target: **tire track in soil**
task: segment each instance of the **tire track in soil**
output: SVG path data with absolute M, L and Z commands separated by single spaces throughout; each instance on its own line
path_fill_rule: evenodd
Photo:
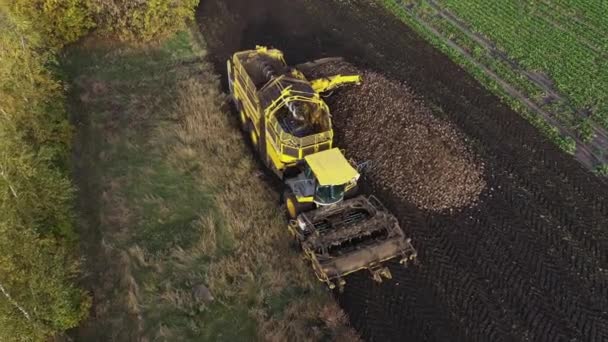
M 608 231 L 602 227 L 608 227 L 608 217 L 606 210 L 607 198 L 595 189 L 581 189 L 576 179 L 564 172 L 559 163 L 548 159 L 542 146 L 530 146 L 527 137 L 530 132 L 526 132 L 514 130 L 513 139 L 502 140 L 502 144 L 490 147 L 484 146 L 491 155 L 500 156 L 497 168 L 507 170 L 512 176 L 517 176 L 525 187 L 535 194 L 535 198 L 545 206 L 552 214 L 560 217 L 560 222 L 569 228 L 576 238 L 582 240 L 602 265 L 608 261 Z M 476 117 L 468 116 L 465 121 L 457 121 L 472 131 L 481 132 L 474 137 L 482 141 L 503 136 L 501 126 L 508 128 L 511 124 L 502 122 L 500 117 L 495 125 Z M 523 165 L 527 164 L 532 166 L 541 161 L 545 168 L 541 169 L 537 167 L 517 167 L 518 164 Z M 574 208 L 571 213 L 563 208 Z M 588 234 L 590 229 L 593 235 Z
M 513 300 L 518 300 L 518 304 L 511 302 L 511 306 L 520 307 L 530 306 L 522 313 L 530 325 L 537 321 L 544 331 L 543 335 L 549 340 L 559 340 L 568 336 L 576 336 L 575 328 L 565 317 L 560 319 L 560 312 L 570 308 L 580 312 L 581 319 L 592 321 L 586 314 L 576 307 L 577 302 L 570 302 L 546 303 L 536 296 L 537 293 L 549 294 L 553 298 L 565 298 L 578 297 L 572 291 L 572 286 L 577 282 L 560 273 L 564 268 L 564 262 L 551 255 L 551 247 L 547 247 L 544 243 L 543 237 L 538 237 L 536 229 L 551 222 L 534 221 L 533 211 L 528 204 L 523 208 L 518 205 L 525 195 L 518 189 L 506 190 L 498 193 L 497 204 L 502 203 L 506 209 L 510 207 L 513 211 L 488 212 L 494 220 L 500 223 L 487 225 L 483 233 L 489 235 L 480 240 L 488 240 L 494 237 L 500 237 L 498 242 L 493 247 L 505 252 L 494 253 L 490 256 L 484 255 L 479 255 L 480 260 L 493 260 L 492 264 L 488 268 L 495 274 L 488 278 L 504 281 L 508 284 L 516 284 Z M 513 269 L 506 276 L 502 271 L 502 266 L 511 263 Z M 547 255 L 538 257 L 535 253 L 549 248 Z M 529 298 L 539 300 L 535 305 L 529 305 Z M 526 312 L 533 314 L 534 320 L 530 323 L 530 314 L 526 318 Z M 481 267 L 486 266 L 480 263 Z
M 392 263 L 393 280 L 377 285 L 364 272 L 349 277 L 345 292 L 337 297 L 358 330 L 369 341 L 502 341 L 523 340 L 554 341 L 575 339 L 589 341 L 607 340 L 608 233 L 602 227 L 608 227 L 608 187 L 569 157 L 559 151 L 524 120 L 501 103 L 461 69 L 435 50 L 392 16 L 365 0 L 351 0 L 349 4 L 314 0 L 249 0 L 202 0 L 199 20 L 206 37 L 211 35 L 210 51 L 219 71 L 223 71 L 225 58 L 236 49 L 250 48 L 256 44 L 270 44 L 284 50 L 290 63 L 295 64 L 314 58 L 340 55 L 360 64 L 405 81 L 427 101 L 440 107 L 448 118 L 475 142 L 474 146 L 486 165 L 488 186 L 495 190 L 486 194 L 478 207 L 461 211 L 451 216 L 424 212 L 398 200 L 389 192 L 375 192 L 398 217 L 404 229 L 413 236 L 422 264 L 418 267 L 403 269 Z M 373 179 L 367 188 L 374 189 Z M 221 18 L 229 18 L 224 25 Z
M 534 207 L 534 201 L 539 200 L 541 209 L 548 207 L 551 212 L 557 214 L 560 224 L 565 224 L 569 229 L 575 233 L 579 233 L 577 237 L 583 240 L 599 259 L 599 265 L 605 265 L 605 253 L 606 249 L 603 247 L 598 247 L 595 240 L 598 237 L 592 238 L 588 235 L 587 227 L 594 227 L 600 229 L 603 225 L 598 222 L 606 222 L 605 217 L 601 217 L 587 207 L 582 207 L 588 214 L 595 218 L 595 222 L 587 219 L 579 214 L 577 217 L 572 217 L 567 211 L 563 210 L 564 206 L 564 202 L 556 199 L 568 199 L 563 193 L 561 194 L 556 191 L 557 187 L 549 185 L 542 187 L 537 184 L 543 184 L 543 180 L 551 180 L 549 176 L 552 172 L 529 172 L 529 168 L 518 168 L 514 167 L 517 163 L 517 154 L 513 159 L 504 161 L 493 168 L 506 170 L 511 174 L 523 173 L 524 175 L 519 177 L 526 183 L 520 188 L 531 187 L 535 198 L 521 199 L 518 201 L 513 201 L 511 206 L 516 207 L 516 203 L 524 203 L 529 207 Z M 512 217 L 509 228 L 525 227 L 529 226 L 527 222 L 518 223 L 516 219 L 520 213 L 516 212 L 505 216 L 507 220 Z M 593 286 L 596 290 L 591 293 L 606 293 L 606 276 L 602 276 L 599 285 Z M 495 155 L 506 156 L 512 156 L 513 151 L 497 150 Z M 482 131 L 487 133 L 491 136 L 500 133 L 486 130 L 485 128 L 478 128 L 479 133 Z M 580 259 L 574 254 L 570 254 L 563 257 L 566 259 Z M 526 134 L 519 134 L 518 139 L 524 144 Z M 563 170 L 558 170 L 556 177 L 564 178 Z M 496 204 L 490 207 L 499 208 L 501 207 L 508 208 L 507 204 L 501 205 Z M 530 180 L 537 176 L 543 177 L 536 182 Z M 555 162 L 553 164 L 554 168 L 545 171 L 552 171 L 557 170 Z M 534 261 L 534 258 L 529 257 L 525 259 L 529 262 Z M 576 204 L 573 199 L 571 204 L 565 207 L 571 207 Z M 601 243 L 605 247 L 605 238 L 597 243 Z M 578 197 L 581 202 L 585 202 L 585 198 Z M 605 316 L 602 324 L 605 332 Z M 580 190 L 580 187 L 574 187 L 574 190 Z M 599 235 L 606 235 L 601 231 L 599 231 Z M 546 239 L 550 241 L 551 237 L 547 235 Z M 566 188 L 572 182 L 566 183 Z M 587 271 L 583 268 L 581 274 Z M 489 184 L 496 184 L 496 182 L 489 182 Z M 577 227 L 572 225 L 577 222 Z M 577 305 L 575 300 L 573 305 Z M 515 191 L 511 188 L 510 192 Z M 575 283 L 574 288 L 578 287 Z M 515 196 L 513 193 L 509 196 Z M 597 199 L 594 204 L 598 203 Z M 564 183 L 559 184 L 564 186 Z M 501 191 L 508 191 L 506 189 Z M 602 340 L 600 338 L 595 340 Z M 558 290 L 558 296 L 560 295 Z

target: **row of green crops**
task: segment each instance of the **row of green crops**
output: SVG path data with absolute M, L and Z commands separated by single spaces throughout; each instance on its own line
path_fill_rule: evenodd
M 381 0 L 380 2 L 390 11 L 415 30 L 436 47 L 463 67 L 491 91 L 524 117 L 548 138 L 564 151 L 571 154 L 575 153 L 577 146 L 574 140 L 549 123 L 540 116 L 528 109 L 524 104 L 510 96 L 495 79 L 491 77 L 478 67 L 477 63 L 481 64 L 491 70 L 499 77 L 521 92 L 528 94 L 533 98 L 541 98 L 543 94 L 542 90 L 535 84 L 512 69 L 507 63 L 495 58 L 480 44 L 466 35 L 457 27 L 439 17 L 437 11 L 425 1 L 414 1 L 404 2 L 397 0 Z M 468 58 L 448 45 L 446 39 L 453 42 L 469 54 L 473 59 Z M 439 32 L 440 36 L 430 30 L 428 26 Z M 414 6 L 406 6 L 415 2 Z
M 608 13 L 608 4 L 589 1 L 569 1 L 570 4 L 558 4 L 541 1 L 535 2 L 524 2 L 517 0 L 507 0 L 492 2 L 477 0 L 462 1 L 454 0 L 438 0 L 440 4 L 468 23 L 473 30 L 493 41 L 496 45 L 528 70 L 547 74 L 555 83 L 555 87 L 571 101 L 578 110 L 587 109 L 592 111 L 599 122 L 608 128 L 608 46 L 605 41 L 608 36 L 608 28 L 587 23 L 586 13 L 597 13 L 602 10 L 595 6 L 605 6 L 603 13 Z M 577 10 L 572 4 L 576 4 L 587 11 Z
M 575 139 L 579 139 L 596 157 L 591 167 L 607 163 L 606 148 L 601 141 L 596 139 L 596 129 L 608 129 L 608 20 L 605 16 L 608 11 L 608 2 L 569 0 L 524 2 L 520 0 L 493 1 L 473 0 L 383 0 L 379 2 L 475 76 L 478 80 L 526 118 L 565 151 L 573 154 L 577 149 Z M 554 127 L 544 119 L 510 96 L 507 91 L 498 85 L 494 77 L 499 78 L 550 115 L 559 127 Z M 456 44 L 462 51 L 454 48 L 449 44 Z

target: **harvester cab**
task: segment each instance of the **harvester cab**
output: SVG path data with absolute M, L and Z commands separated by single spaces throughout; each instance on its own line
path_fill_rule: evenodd
M 300 172 L 293 177 L 284 179 L 287 189 L 283 197 L 289 218 L 294 219 L 302 212 L 312 209 L 316 206 L 326 206 L 335 204 L 341 201 L 346 197 L 351 197 L 355 195 L 357 187 L 357 182 L 360 176 L 358 172 L 344 156 L 339 149 L 334 148 L 306 156 L 303 163 L 299 165 Z

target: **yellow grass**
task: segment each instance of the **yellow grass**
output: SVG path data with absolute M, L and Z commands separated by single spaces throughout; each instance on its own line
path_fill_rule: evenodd
M 195 78 L 181 83 L 176 112 L 181 124 L 174 132 L 178 142 L 174 147 L 174 162 L 183 165 L 196 163 L 199 168 L 196 176 L 201 183 L 213 184 L 216 191 L 214 199 L 226 232 L 234 242 L 233 252 L 210 260 L 207 277 L 210 290 L 219 298 L 227 302 L 251 302 L 250 314 L 258 320 L 259 338 L 275 341 L 290 340 L 314 340 L 323 336 L 321 332 L 306 328 L 309 321 L 319 317 L 325 301 L 332 302 L 328 295 L 318 294 L 316 298 L 295 298 L 287 307 L 282 318 L 272 318 L 262 307 L 266 298 L 278 295 L 284 288 L 296 286 L 314 292 L 322 292 L 321 285 L 314 279 L 308 266 L 297 253 L 290 249 L 286 223 L 278 206 L 277 194 L 255 174 L 259 167 L 251 156 L 251 151 L 243 142 L 243 137 L 230 118 L 231 113 L 221 109 L 225 97 L 216 91 L 217 86 L 210 89 Z M 191 256 L 212 254 L 214 249 L 210 243 L 217 227 L 208 218 L 201 226 L 202 232 L 199 245 L 191 250 Z M 346 324 L 347 320 L 333 322 L 327 327 L 334 328 Z

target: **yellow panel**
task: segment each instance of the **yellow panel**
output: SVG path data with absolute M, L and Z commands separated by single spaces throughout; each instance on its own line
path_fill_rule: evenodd
M 311 85 L 314 90 L 319 93 L 326 92 L 347 84 L 355 84 L 359 85 L 361 82 L 361 76 L 357 75 L 349 75 L 345 76 L 341 75 L 337 75 L 324 78 L 322 78 L 311 81 Z
M 314 198 L 313 196 L 310 196 L 306 197 L 298 197 L 297 200 L 300 203 L 312 203 L 314 202 Z
M 338 148 L 334 148 L 332 149 L 312 154 L 305 157 L 306 161 L 315 175 L 320 185 L 337 185 L 346 184 L 354 178 L 358 177 L 359 174 L 347 160 Z
M 266 150 L 267 154 L 270 158 L 270 162 L 273 164 L 274 168 L 280 171 L 284 170 L 286 165 L 281 161 L 280 156 L 277 152 L 272 144 L 267 140 L 266 141 L 267 146 Z

